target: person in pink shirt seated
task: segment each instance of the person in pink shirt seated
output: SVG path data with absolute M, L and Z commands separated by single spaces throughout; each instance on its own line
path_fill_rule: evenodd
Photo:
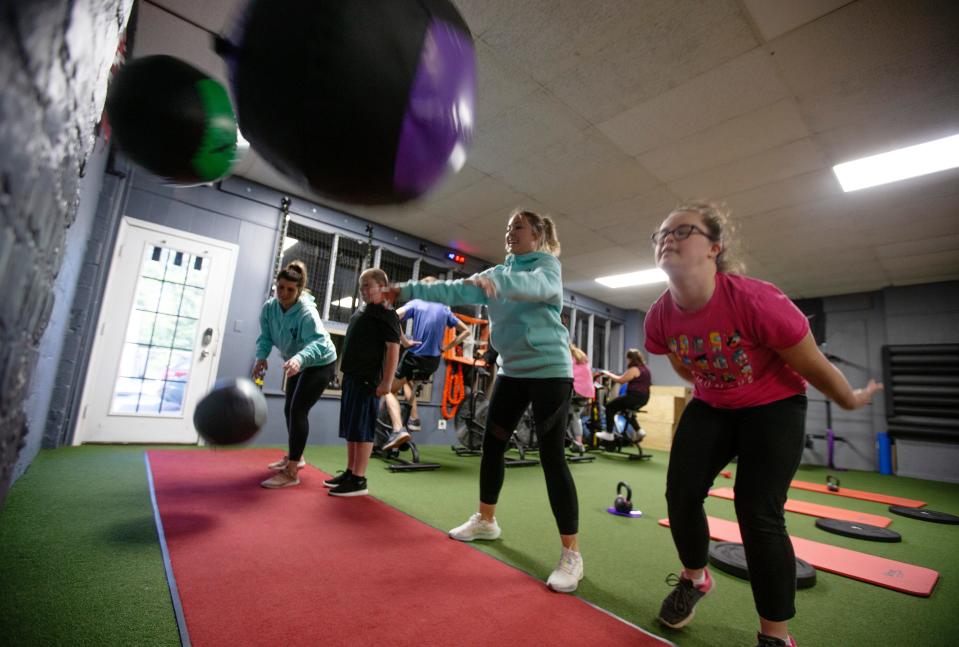
M 569 345 L 573 369 L 573 392 L 570 407 L 571 423 L 576 449 L 581 455 L 585 450 L 583 439 L 583 429 L 581 415 L 584 408 L 590 403 L 594 396 L 594 388 L 592 374 L 587 354 L 571 342 Z
M 806 317 L 775 285 L 741 275 L 729 254 L 731 239 L 727 209 L 715 203 L 691 202 L 675 208 L 652 236 L 656 263 L 668 276 L 668 288 L 655 302 L 645 317 L 645 350 L 667 356 L 678 375 L 694 385 L 693 398 L 683 412 L 672 442 L 666 492 L 671 534 L 683 567 L 679 576 L 671 574 L 666 581 L 674 587 L 662 604 L 659 620 L 668 627 L 681 628 L 691 621 L 696 603 L 714 588 L 707 565 L 709 534 L 703 503 L 716 476 L 731 459 L 738 457 L 735 490 L 735 508 L 750 572 L 750 581 L 759 618 L 758 647 L 795 646 L 786 624 L 795 614 L 795 556 L 785 528 L 784 507 L 790 483 L 799 464 L 805 441 L 806 381 L 846 410 L 864 407 L 882 386 L 871 379 L 865 388 L 854 390 L 840 371 L 825 358 L 812 337 Z

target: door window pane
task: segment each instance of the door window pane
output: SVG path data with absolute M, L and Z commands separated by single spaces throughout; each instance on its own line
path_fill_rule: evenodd
M 128 319 L 124 347 L 115 381 L 111 410 L 111 414 L 178 416 L 182 414 L 183 399 L 189 382 L 198 329 L 198 319 L 202 306 L 211 260 L 188 252 L 149 245 L 144 251 L 132 309 Z

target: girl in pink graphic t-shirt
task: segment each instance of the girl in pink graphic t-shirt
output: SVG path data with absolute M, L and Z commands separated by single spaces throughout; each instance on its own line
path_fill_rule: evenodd
M 799 465 L 805 437 L 806 381 L 846 410 L 866 406 L 881 385 L 871 380 L 865 388 L 853 390 L 842 373 L 825 358 L 812 338 L 806 318 L 786 296 L 772 284 L 736 274 L 727 252 L 729 241 L 728 213 L 721 205 L 692 201 L 673 210 L 652 237 L 657 265 L 668 274 L 668 288 L 648 311 L 645 321 L 645 346 L 649 353 L 667 355 L 677 374 L 694 385 L 694 396 L 682 415 L 672 443 L 667 479 L 667 500 L 671 532 L 683 567 L 681 574 L 666 579 L 674 588 L 661 605 L 660 622 L 673 628 L 682 628 L 692 619 L 695 604 L 714 587 L 707 568 L 709 533 L 703 502 L 714 479 L 731 458 L 738 457 L 735 490 L 735 507 L 750 572 L 750 580 L 760 625 L 759 646 L 796 645 L 787 630 L 787 621 L 795 615 L 795 558 L 791 542 L 785 530 L 784 509 L 788 487 Z

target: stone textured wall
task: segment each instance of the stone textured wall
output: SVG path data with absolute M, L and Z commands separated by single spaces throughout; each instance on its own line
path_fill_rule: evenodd
M 80 180 L 87 157 L 94 144 L 94 131 L 102 113 L 109 72 L 132 6 L 132 0 L 8 0 L 0 4 L 0 212 L 0 420 L 0 504 L 5 497 L 14 463 L 28 431 L 22 404 L 33 373 L 37 368 L 37 346 L 47 326 L 53 304 L 53 287 L 61 262 L 66 231 L 76 215 Z

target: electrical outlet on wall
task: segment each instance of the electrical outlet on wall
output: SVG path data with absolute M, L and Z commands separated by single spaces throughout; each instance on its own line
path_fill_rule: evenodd
M 440 430 L 445 430 L 447 427 L 447 423 L 446 419 L 440 418 L 437 422 L 437 428 Z

